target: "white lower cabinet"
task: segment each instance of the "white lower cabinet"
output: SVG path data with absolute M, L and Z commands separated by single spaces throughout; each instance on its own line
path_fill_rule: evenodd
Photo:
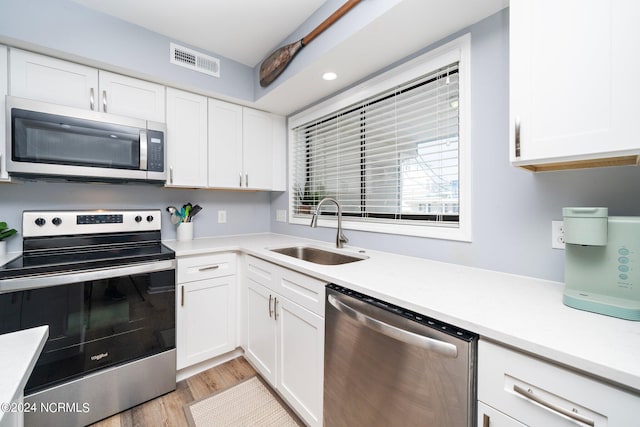
M 478 347 L 478 426 L 485 427 L 519 426 L 572 427 L 578 426 L 609 427 L 625 427 L 638 425 L 637 412 L 630 408 L 640 408 L 640 396 L 625 391 L 583 375 L 495 344 L 480 340 Z
M 177 370 L 179 370 L 233 350 L 237 345 L 236 331 L 237 317 L 237 286 L 235 254 L 231 253 L 178 257 L 177 268 L 178 285 L 176 294 L 177 300 L 176 325 Z
M 246 270 L 246 341 L 245 356 L 259 372 L 309 426 L 322 426 L 322 409 L 324 346 L 324 320 L 315 300 L 324 299 L 324 282 L 286 269 L 253 257 L 247 257 Z M 296 288 L 301 298 L 289 298 L 282 295 Z M 295 303 L 292 299 L 299 299 Z
M 525 425 L 497 410 L 487 405 L 482 402 L 478 402 L 478 418 L 477 427 L 526 427 Z

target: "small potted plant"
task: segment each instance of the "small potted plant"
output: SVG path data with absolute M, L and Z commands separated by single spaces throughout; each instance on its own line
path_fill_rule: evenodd
M 310 214 L 312 210 L 318 203 L 322 198 L 322 191 L 324 187 L 320 186 L 316 189 L 312 189 L 312 185 L 308 182 L 303 186 L 297 185 L 295 189 L 297 201 L 298 213 L 303 214 Z
M 7 223 L 5 222 L 0 222 L 0 256 L 1 256 L 5 255 L 7 251 L 6 247 L 6 243 L 5 239 L 6 239 L 16 234 L 18 232 L 14 229 L 9 229 Z

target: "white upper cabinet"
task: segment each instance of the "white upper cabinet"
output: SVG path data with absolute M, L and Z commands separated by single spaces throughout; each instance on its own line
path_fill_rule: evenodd
M 167 87 L 167 109 L 166 114 L 167 136 L 167 165 L 169 174 L 167 181 L 167 186 L 207 187 L 207 97 Z
M 640 36 L 640 2 L 632 0 L 513 0 L 510 4 L 510 157 L 512 164 L 534 170 L 546 170 L 626 164 L 635 164 L 640 150 L 640 138 L 632 129 L 640 113 L 640 55 L 635 54 Z
M 261 111 L 217 100 L 209 99 L 209 186 L 217 188 L 249 189 L 256 190 L 283 190 L 285 186 L 283 183 L 285 158 L 285 127 L 284 118 Z M 276 165 L 281 166 L 281 170 L 273 170 Z
M 80 108 L 98 111 L 99 102 L 98 83 L 98 70 L 90 67 L 50 57 L 11 48 L 10 53 L 10 95 Z
M 246 188 L 257 189 L 271 189 L 272 185 L 273 159 L 273 129 L 272 114 L 244 107 L 243 108 L 243 169 L 245 181 L 244 184 Z
M 87 109 L 160 122 L 164 122 L 165 102 L 164 86 L 133 78 L 95 69 L 90 67 L 17 49 L 10 49 L 10 95 L 80 108 Z
M 241 188 L 243 183 L 242 154 L 243 127 L 242 122 L 242 106 L 209 98 L 208 103 L 209 163 L 209 186 L 221 188 Z
M 109 113 L 132 117 L 137 117 L 161 123 L 165 123 L 165 87 L 161 85 L 105 71 L 99 71 L 99 82 L 101 106 L 101 111 Z
M 10 180 L 6 169 L 6 134 L 5 130 L 6 118 L 6 104 L 4 100 L 8 92 L 8 55 L 6 46 L 0 45 L 0 100 L 3 102 L 0 102 L 0 181 Z

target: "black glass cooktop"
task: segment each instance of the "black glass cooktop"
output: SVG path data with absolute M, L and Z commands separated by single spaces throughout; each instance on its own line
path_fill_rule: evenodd
M 90 269 L 123 266 L 130 264 L 158 260 L 175 259 L 175 252 L 158 242 L 139 242 L 130 244 L 99 245 L 92 247 L 82 247 L 64 248 L 26 252 L 21 256 L 0 267 L 0 279 L 11 278 L 50 273 L 80 271 Z

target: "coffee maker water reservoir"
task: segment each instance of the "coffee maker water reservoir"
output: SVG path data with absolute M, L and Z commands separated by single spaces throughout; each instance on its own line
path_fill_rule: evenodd
M 630 320 L 640 320 L 640 217 L 608 217 L 608 208 L 582 207 L 569 207 L 563 209 L 563 222 L 565 242 L 565 288 L 563 299 L 565 305 L 579 309 Z

